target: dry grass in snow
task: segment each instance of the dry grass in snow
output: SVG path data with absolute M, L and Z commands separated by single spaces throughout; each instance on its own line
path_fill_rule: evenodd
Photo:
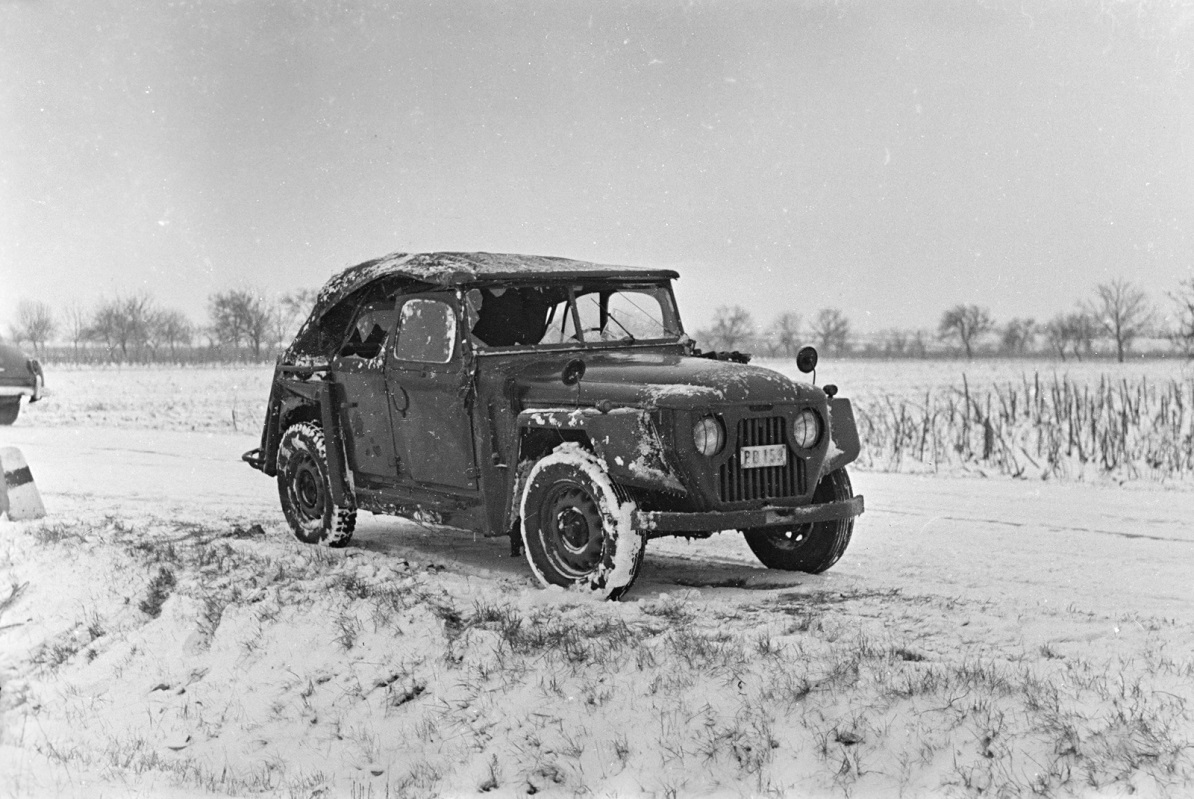
M 1194 381 L 1118 383 L 1102 378 L 1094 386 L 1076 383 L 1068 378 L 1043 382 L 1038 374 L 1017 384 L 996 385 L 972 393 L 967 383 L 939 397 L 927 392 L 920 402 L 890 401 L 859 409 L 860 435 L 867 443 L 866 465 L 894 470 L 910 465 L 930 469 L 960 465 L 1019 477 L 1048 478 L 1187 479 L 1194 473 Z
M 997 474 L 1034 479 L 1187 481 L 1194 473 L 1194 370 L 1188 363 L 1160 360 L 1121 365 L 1104 362 L 1058 363 L 1010 360 L 973 363 L 898 361 L 836 363 L 832 368 L 844 373 L 843 394 L 853 398 L 863 450 L 859 466 L 886 471 Z M 782 361 L 765 364 L 800 379 L 793 366 Z
M 1041 644 L 991 645 L 984 602 L 917 594 L 915 587 L 866 591 L 668 592 L 621 603 L 597 603 L 559 590 L 541 591 L 522 578 L 488 579 L 360 549 L 333 551 L 296 544 L 275 518 L 182 519 L 147 515 L 133 522 L 80 510 L 70 518 L 0 525 L 0 681 L 0 763 L 7 795 L 150 795 L 389 796 L 496 795 L 690 796 L 695 795 L 858 796 L 1181 795 L 1194 784 L 1194 657 L 1166 642 L 1184 625 L 1156 619 L 1068 616 L 1065 636 Z

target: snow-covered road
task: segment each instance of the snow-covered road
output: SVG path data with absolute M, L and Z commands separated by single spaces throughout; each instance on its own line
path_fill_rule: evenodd
M 763 570 L 737 533 L 700 541 L 652 540 L 639 581 L 621 603 L 597 603 L 564 591 L 536 589 L 524 559 L 510 557 L 508 541 L 363 513 L 350 548 L 333 552 L 294 544 L 281 517 L 274 482 L 239 461 L 256 436 L 232 433 L 27 424 L 0 430 L 0 445 L 21 448 L 49 511 L 44 523 L 0 524 L 0 781 L 12 796 L 384 795 L 476 793 L 570 795 L 762 794 L 830 796 L 1061 794 L 1101 785 L 1145 795 L 1188 795 L 1194 774 L 1187 743 L 1194 734 L 1194 586 L 1194 489 L 855 472 L 854 486 L 868 501 L 846 556 L 823 576 Z
M 629 598 L 676 590 L 678 585 L 716 591 L 720 598 L 759 602 L 760 590 L 889 591 L 969 599 L 1013 615 L 1031 615 L 1035 609 L 1121 616 L 1133 614 L 1194 622 L 1194 584 L 1189 575 L 1194 558 L 1194 490 L 1146 484 L 1125 486 L 1031 482 L 994 478 L 855 473 L 855 491 L 866 495 L 867 511 L 858 522 L 850 549 L 834 569 L 822 576 L 778 574 L 761 568 L 737 534 L 723 534 L 704 541 L 660 540 L 651 542 L 642 576 Z M 0 446 L 18 446 L 26 456 L 48 509 L 84 504 L 116 516 L 156 508 L 159 513 L 201 514 L 206 509 L 281 522 L 274 483 L 238 460 L 257 443 L 254 435 L 99 428 L 18 426 L 0 431 Z M 478 539 L 459 531 L 425 528 L 403 520 L 363 515 L 353 545 L 441 563 L 447 568 L 476 574 L 530 579 L 525 562 L 510 559 L 505 539 Z

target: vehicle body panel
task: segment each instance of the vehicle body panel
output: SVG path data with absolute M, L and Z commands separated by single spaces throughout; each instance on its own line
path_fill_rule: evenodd
M 12 345 L 0 343 L 0 399 L 28 397 L 30 402 L 35 402 L 41 399 L 44 385 L 44 374 L 40 363 L 35 359 L 29 358 L 19 348 Z

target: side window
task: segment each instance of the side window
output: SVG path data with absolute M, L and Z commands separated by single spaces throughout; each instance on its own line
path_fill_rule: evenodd
M 582 331 L 596 332 L 601 330 L 601 296 L 596 292 L 588 292 L 583 294 L 578 291 L 576 297 L 577 310 Z
M 416 298 L 407 301 L 401 308 L 397 337 L 394 346 L 394 356 L 401 360 L 428 363 L 446 363 L 451 360 L 455 350 L 457 320 L 453 308 L 445 302 L 432 299 Z
M 555 305 L 549 313 L 546 331 L 539 344 L 557 344 L 566 343 L 571 340 L 574 342 L 579 341 L 576 331 L 570 303 L 565 299 Z
M 339 352 L 342 357 L 358 357 L 368 360 L 377 357 L 382 351 L 397 314 L 392 301 L 388 302 L 371 304 L 362 309 Z
M 538 344 L 545 334 L 549 309 L 560 300 L 559 292 L 548 292 L 540 287 L 509 288 L 505 287 L 486 287 L 473 295 L 473 306 L 478 315 L 478 320 L 470 332 L 483 346 L 502 347 Z

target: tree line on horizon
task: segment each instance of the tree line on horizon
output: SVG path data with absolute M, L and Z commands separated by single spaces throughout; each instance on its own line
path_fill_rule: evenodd
M 227 360 L 270 360 L 289 342 L 315 301 L 316 290 L 304 289 L 270 298 L 249 289 L 231 289 L 210 294 L 207 304 L 208 317 L 205 324 L 196 323 L 180 310 L 160 307 L 148 292 L 102 299 L 91 309 L 73 301 L 57 309 L 41 300 L 23 300 L 18 303 L 15 323 L 9 324 L 8 337 L 16 344 L 29 343 L 37 356 L 46 356 L 49 343 L 60 344 L 53 356 L 63 360 L 129 363 L 163 361 Z
M 706 350 L 747 351 L 770 357 L 794 357 L 801 346 L 811 342 L 825 354 L 899 358 L 922 358 L 937 355 L 1000 355 L 1013 357 L 1045 354 L 1079 359 L 1113 353 L 1121 363 L 1139 338 L 1162 339 L 1184 357 L 1194 357 L 1194 277 L 1181 281 L 1176 291 L 1166 292 L 1173 309 L 1167 325 L 1158 323 L 1158 311 L 1142 288 L 1119 278 L 1097 285 L 1089 298 L 1046 322 L 1017 317 L 998 323 L 985 306 L 961 303 L 944 310 L 935 329 L 886 329 L 874 334 L 857 334 L 843 310 L 824 307 L 806 321 L 796 311 L 781 312 L 767 327 L 759 329 L 749 311 L 740 305 L 718 307 L 710 326 L 693 334 L 699 345 Z M 53 356 L 62 360 L 128 362 L 272 359 L 288 343 L 315 300 L 316 290 L 303 289 L 269 298 L 248 289 L 228 289 L 208 296 L 206 324 L 197 324 L 179 310 L 160 307 L 148 293 L 102 299 L 92 309 L 71 302 L 56 310 L 43 301 L 23 300 L 18 303 L 16 321 L 8 327 L 9 338 L 17 344 L 29 343 L 37 356 L 44 356 L 51 341 L 60 344 Z M 1112 349 L 1099 348 L 1105 341 Z
M 873 334 L 856 334 L 848 317 L 839 308 L 823 308 L 805 322 L 796 312 L 782 312 L 766 327 L 759 329 L 748 310 L 739 305 L 718 307 L 711 326 L 695 333 L 699 346 L 714 351 L 747 351 L 771 357 L 794 357 L 801 346 L 811 343 L 825 354 L 897 358 L 922 358 L 937 355 L 963 355 L 968 359 L 981 355 L 1023 356 L 1044 355 L 1079 359 L 1112 353 L 1122 363 L 1136 341 L 1145 338 L 1161 339 L 1183 357 L 1194 357 L 1194 278 L 1183 279 L 1176 290 L 1166 293 L 1173 306 L 1168 325 L 1159 321 L 1160 314 L 1143 289 L 1128 280 L 1119 278 L 1097 285 L 1088 299 L 1079 302 L 1073 311 L 1059 313 L 1044 323 L 1018 316 L 999 324 L 985 306 L 959 303 L 943 311 L 935 329 L 886 329 Z M 1099 346 L 1108 343 L 1108 351 Z

